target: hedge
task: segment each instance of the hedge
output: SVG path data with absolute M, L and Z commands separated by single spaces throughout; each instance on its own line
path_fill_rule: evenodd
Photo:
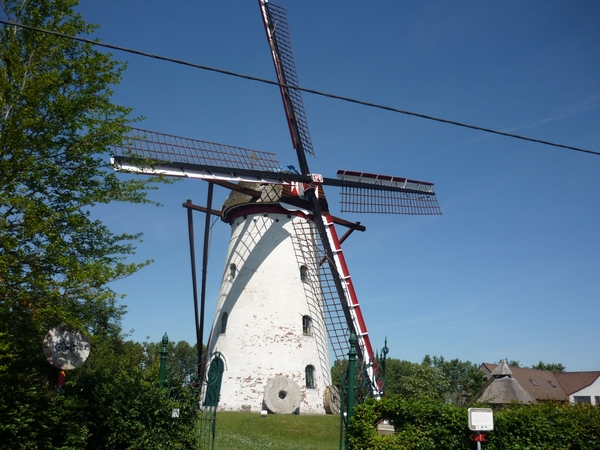
M 461 407 L 437 401 L 419 400 L 408 400 L 398 396 L 386 399 L 369 401 L 356 407 L 349 429 L 349 439 L 352 449 L 386 450 L 397 449 L 417 449 L 421 450 L 438 449 L 450 450 L 475 449 L 477 444 L 468 438 L 473 432 L 468 429 L 468 411 L 466 407 Z M 517 450 L 600 449 L 600 407 L 587 404 L 571 405 L 567 403 L 545 402 L 534 405 L 510 404 L 494 412 L 494 430 L 486 433 L 486 442 L 481 445 L 483 450 Z M 395 435 L 377 436 L 376 425 L 383 418 L 389 419 L 396 429 Z

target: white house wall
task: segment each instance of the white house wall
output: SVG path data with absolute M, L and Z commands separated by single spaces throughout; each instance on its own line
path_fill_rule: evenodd
M 574 396 L 587 396 L 591 397 L 591 404 L 599 404 L 597 399 L 600 398 L 600 376 L 590 385 L 568 396 L 571 403 L 575 403 Z
M 299 413 L 324 414 L 323 396 L 325 387 L 331 383 L 325 327 L 320 304 L 320 290 L 311 283 L 307 284 L 300 279 L 300 265 L 306 265 L 312 282 L 318 279 L 313 272 L 316 266 L 315 254 L 299 251 L 292 221 L 306 221 L 306 218 L 286 214 L 260 213 L 237 217 L 232 224 L 232 231 L 217 308 L 210 335 L 209 354 L 218 351 L 223 355 L 226 362 L 220 393 L 219 409 L 226 410 L 258 412 L 262 410 L 265 385 L 275 376 L 286 376 L 295 381 L 302 391 L 302 398 Z M 309 365 L 314 366 L 315 389 L 306 388 L 305 369 Z M 311 316 L 313 331 L 310 336 L 303 335 L 302 316 Z M 228 315 L 225 333 L 221 333 L 221 322 L 224 312 Z M 231 272 L 231 264 L 235 264 L 235 276 Z

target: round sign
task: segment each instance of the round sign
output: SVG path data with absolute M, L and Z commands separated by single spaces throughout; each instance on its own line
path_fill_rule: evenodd
M 85 336 L 79 331 L 72 331 L 63 326 L 59 326 L 50 330 L 44 338 L 44 355 L 50 364 L 62 370 L 70 370 L 79 366 L 86 360 L 89 355 L 91 346 L 89 338 Z

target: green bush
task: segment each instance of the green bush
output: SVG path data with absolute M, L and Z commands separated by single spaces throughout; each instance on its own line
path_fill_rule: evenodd
M 518 449 L 569 449 L 573 450 L 586 449 L 600 449 L 600 408 L 587 404 L 579 404 L 573 405 L 555 402 L 546 402 L 532 406 L 512 404 L 494 414 L 495 430 L 489 433 L 487 449 L 503 449 L 507 450 Z
M 438 401 L 406 399 L 398 396 L 378 401 L 370 400 L 356 408 L 349 431 L 350 448 L 383 450 L 400 449 L 474 449 L 476 444 L 468 438 L 473 432 L 468 429 L 468 408 L 456 406 Z M 524 405 L 512 404 L 494 413 L 494 430 L 488 433 L 483 448 L 487 450 L 507 450 L 600 449 L 600 408 L 589 405 L 572 405 L 563 403 L 546 402 L 536 405 Z M 383 418 L 388 418 L 396 428 L 395 434 L 387 436 L 377 436 L 376 423 Z
M 139 363 L 143 358 L 143 346 L 117 339 L 93 340 L 91 356 L 81 367 L 67 372 L 66 383 L 60 394 L 55 391 L 58 370 L 50 365 L 35 346 L 26 352 L 19 349 L 20 341 L 0 332 L 0 448 L 45 450 L 120 449 L 188 449 L 194 446 L 194 424 L 188 421 L 171 419 L 172 408 L 183 408 L 188 404 L 166 399 L 166 389 L 158 387 L 157 368 L 142 368 Z

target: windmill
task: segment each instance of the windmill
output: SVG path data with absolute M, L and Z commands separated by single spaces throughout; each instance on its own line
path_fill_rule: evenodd
M 219 409 L 260 411 L 265 409 L 277 413 L 325 413 L 332 409 L 327 399 L 331 383 L 330 349 L 336 359 L 344 359 L 348 352 L 348 337 L 353 332 L 358 340 L 358 358 L 375 391 L 380 388 L 375 356 L 340 243 L 354 230 L 365 231 L 362 225 L 331 216 L 323 186 L 341 187 L 341 212 L 400 214 L 440 214 L 432 183 L 355 171 L 339 170 L 336 178 L 329 178 L 310 172 L 306 154 L 314 155 L 293 56 L 286 10 L 265 0 L 258 0 L 262 15 L 299 169 L 282 167 L 274 154 L 196 140 L 132 128 L 122 145 L 115 148 L 114 164 L 117 169 L 140 173 L 197 178 L 232 190 L 220 211 L 204 210 L 220 215 L 222 220 L 231 225 L 231 234 L 217 307 L 209 337 L 208 354 L 217 355 L 224 371 L 219 394 Z M 335 225 L 347 226 L 348 232 L 339 239 Z

